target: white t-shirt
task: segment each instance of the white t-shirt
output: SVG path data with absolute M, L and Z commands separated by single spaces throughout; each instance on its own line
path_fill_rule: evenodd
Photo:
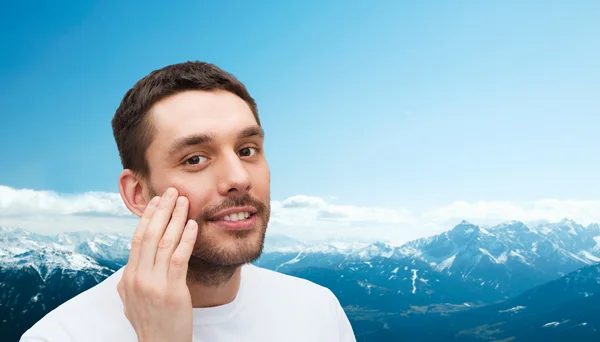
M 242 267 L 240 289 L 233 302 L 217 307 L 193 309 L 193 342 L 226 342 L 230 341 L 267 342 L 273 341 L 290 342 L 356 342 L 352 328 L 338 300 L 330 290 L 312 282 L 248 264 Z M 137 335 L 124 314 L 122 302 L 116 288 L 122 274 L 123 268 L 100 283 L 67 301 L 49 313 L 23 334 L 20 342 L 93 342 L 97 341 L 122 342 L 137 341 Z

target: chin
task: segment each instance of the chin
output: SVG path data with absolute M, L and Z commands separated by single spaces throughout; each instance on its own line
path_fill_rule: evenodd
M 237 266 L 252 262 L 261 256 L 263 251 L 266 229 L 261 229 L 257 227 L 250 230 L 210 232 L 202 231 L 197 238 L 196 245 L 192 254 L 195 258 L 200 259 L 205 262 L 217 266 Z

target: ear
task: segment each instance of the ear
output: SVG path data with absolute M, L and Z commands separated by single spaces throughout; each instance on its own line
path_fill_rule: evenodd
M 131 169 L 124 169 L 121 174 L 118 182 L 120 194 L 126 207 L 134 214 L 141 217 L 148 203 L 151 199 L 149 192 L 146 188 L 144 180 L 136 174 Z

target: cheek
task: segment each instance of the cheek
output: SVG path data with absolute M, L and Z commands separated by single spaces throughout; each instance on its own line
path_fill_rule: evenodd
M 187 198 L 189 202 L 188 215 L 189 218 L 195 218 L 200 215 L 206 206 L 210 204 L 210 195 L 213 190 L 212 187 L 207 187 L 200 184 L 196 184 L 193 182 L 180 180 L 180 181 L 172 183 L 178 190 L 181 196 L 183 196 Z
M 270 172 L 269 167 L 265 166 L 256 170 L 255 170 L 253 182 L 253 187 L 258 195 L 262 197 L 267 197 L 270 192 Z

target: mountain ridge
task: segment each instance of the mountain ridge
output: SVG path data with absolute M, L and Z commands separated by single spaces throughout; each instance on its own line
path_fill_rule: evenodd
M 408 337 L 467 341 L 471 338 L 493 337 L 488 331 L 502 331 L 503 336 L 522 328 L 513 321 L 497 321 L 498 312 L 503 311 L 501 317 L 526 312 L 532 305 L 525 302 L 510 302 L 528 292 L 566 277 L 571 280 L 576 271 L 595 266 L 600 255 L 600 227 L 594 223 L 586 227 L 568 219 L 561 221 L 528 226 L 519 221 L 507 221 L 495 226 L 481 226 L 465 221 L 442 233 L 398 245 L 380 241 L 369 242 L 327 241 L 320 244 L 310 244 L 280 235 L 268 235 L 264 253 L 257 265 L 310 280 L 332 289 L 343 305 L 357 332 L 377 341 L 394 341 L 398 332 Z M 9 329 L 17 337 L 19 331 L 65 300 L 103 280 L 127 262 L 130 237 L 121 234 L 84 231 L 63 233 L 50 236 L 37 234 L 17 228 L 0 227 L 0 297 L 3 303 L 11 303 L 12 307 L 5 307 L 6 316 L 1 317 L 0 330 Z M 590 290 L 587 297 L 568 297 L 586 307 L 592 308 L 600 290 Z M 556 317 L 556 321 L 545 322 L 557 329 L 567 329 L 568 324 Z M 484 324 L 473 327 L 468 321 L 477 322 L 477 316 L 471 315 L 479 309 Z M 431 324 L 448 325 L 448 330 L 428 331 Z M 590 316 L 587 333 L 595 335 L 594 317 Z M 560 286 L 545 291 L 554 295 L 562 293 Z M 510 327 L 504 330 L 496 325 L 502 323 Z M 536 319 L 526 316 L 527 321 L 539 323 Z M 11 329 L 7 323 L 18 321 Z M 447 321 L 444 317 L 450 317 L 458 322 Z

